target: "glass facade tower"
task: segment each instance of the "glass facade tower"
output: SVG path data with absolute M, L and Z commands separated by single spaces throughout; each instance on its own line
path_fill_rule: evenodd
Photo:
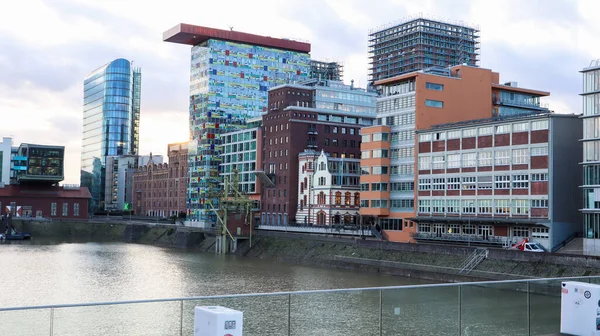
M 89 188 L 92 198 L 89 211 L 104 210 L 105 174 L 106 157 L 124 155 L 137 155 L 139 147 L 139 130 L 141 87 L 141 72 L 139 68 L 134 68 L 131 62 L 125 59 L 117 59 L 93 71 L 84 79 L 83 133 L 80 184 Z
M 584 222 L 584 238 L 591 239 L 600 239 L 600 139 L 600 60 L 591 62 L 590 66 L 582 70 L 583 76 L 583 90 L 582 94 L 583 104 L 583 164 L 584 174 L 583 181 L 584 203 L 582 207 Z
M 211 207 L 207 202 L 209 199 L 213 207 L 218 207 L 217 201 L 213 195 L 219 190 L 223 147 L 222 134 L 247 127 L 247 119 L 259 116 L 267 110 L 267 95 L 269 88 L 278 85 L 307 79 L 310 72 L 310 60 L 309 53 L 213 39 L 209 39 L 192 47 L 191 56 L 190 99 L 190 123 L 189 170 L 190 181 L 188 191 L 188 220 L 211 222 L 215 220 Z

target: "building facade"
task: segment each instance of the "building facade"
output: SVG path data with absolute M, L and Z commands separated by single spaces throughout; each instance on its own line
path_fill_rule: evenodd
M 326 61 L 310 60 L 310 78 L 315 79 L 322 80 L 343 81 L 343 66 L 341 63 L 333 61 Z
M 579 209 L 581 194 L 578 188 L 582 180 L 582 173 L 580 168 L 582 144 L 578 139 L 583 124 L 578 115 L 547 114 L 495 119 L 484 121 L 440 126 L 418 132 L 417 215 L 414 220 L 418 223 L 418 231 L 414 236 L 416 240 L 480 243 L 506 245 L 528 238 L 537 241 L 550 251 L 581 230 Z
M 130 155 L 137 155 L 139 148 L 139 132 L 141 85 L 141 72 L 139 68 L 134 68 L 131 62 L 125 59 L 117 59 L 95 70 L 84 79 L 83 133 L 81 165 L 81 185 L 89 188 L 92 198 L 91 211 L 104 210 L 106 171 L 106 158 L 111 156 Z
M 299 203 L 295 217 L 298 224 L 308 225 L 329 226 L 336 225 L 353 226 L 358 224 L 360 197 L 359 189 L 360 175 L 360 158 L 331 158 L 323 151 L 306 150 L 298 155 L 299 165 L 299 184 L 298 197 Z M 264 224 L 282 224 L 285 219 L 273 215 L 265 218 Z
M 5 184 L 5 185 L 10 184 L 10 178 L 12 171 L 11 161 L 12 155 L 12 138 L 8 137 L 3 137 L 0 143 L 0 183 Z
M 267 92 L 271 87 L 308 78 L 310 70 L 310 44 L 286 39 L 278 39 L 239 32 L 223 30 L 180 24 L 164 33 L 164 41 L 191 45 L 190 108 L 190 131 L 189 166 L 190 184 L 188 190 L 188 221 L 214 222 L 216 218 L 207 202 L 211 202 L 213 206 L 218 207 L 218 200 L 212 195 L 220 189 L 223 146 L 222 134 L 233 130 L 246 128 L 248 119 L 259 116 L 267 110 Z
M 182 213 L 186 213 L 186 193 L 188 182 L 188 142 L 182 143 L 173 143 L 168 145 L 168 154 L 169 162 L 156 164 L 152 158 L 152 154 L 150 154 L 150 159 L 147 164 L 138 168 L 133 175 L 133 209 L 137 215 L 159 217 L 164 217 L 177 216 Z
M 16 184 L 34 183 L 37 184 L 49 184 L 47 185 L 57 184 L 64 179 L 64 156 L 65 146 L 44 145 L 21 143 L 13 157 L 14 180 Z
M 91 196 L 87 188 L 83 187 L 66 185 L 62 186 L 31 184 L 23 184 L 21 185 L 5 185 L 0 188 L 0 207 L 3 213 L 11 213 L 14 218 L 22 217 L 29 218 L 74 219 L 88 219 L 88 206 Z
M 583 106 L 583 134 L 582 138 L 583 146 L 583 158 L 582 163 L 584 173 L 582 187 L 584 197 L 582 208 L 584 227 L 584 253 L 589 254 L 600 255 L 600 139 L 600 96 L 600 60 L 591 61 L 590 65 L 581 71 L 583 75 L 583 90 L 582 94 Z
M 125 155 L 116 157 L 112 156 L 106 158 L 105 191 L 105 210 L 117 211 L 130 210 L 125 207 L 130 207 L 133 200 L 133 175 L 138 166 L 138 156 L 134 155 Z
M 339 158 L 356 159 L 360 158 L 360 128 L 372 125 L 374 116 L 376 93 L 346 85 L 340 82 L 311 80 L 300 84 L 290 84 L 274 88 L 269 91 L 269 111 L 263 117 L 263 137 L 262 170 L 256 173 L 264 178 L 261 200 L 261 221 L 265 223 L 266 218 L 282 218 L 280 222 L 284 224 L 304 221 L 295 217 L 300 203 L 298 198 L 299 192 L 299 170 L 298 155 L 308 149 L 318 151 L 325 150 L 331 159 Z
M 258 147 L 257 146 L 259 132 L 262 125 L 262 118 L 248 119 L 248 127 L 247 129 L 230 132 L 223 134 L 223 151 L 221 167 L 221 176 L 227 176 L 231 177 L 237 170 L 240 191 L 247 194 L 259 194 L 261 190 L 257 189 L 256 167 Z
M 455 24 L 422 18 L 415 18 L 403 22 L 390 24 L 373 30 L 369 33 L 370 70 L 369 79 L 372 82 L 432 67 L 446 67 L 464 64 L 471 66 L 477 66 L 479 53 L 479 28 L 459 24 Z
M 415 217 L 415 188 L 416 130 L 428 129 L 437 124 L 445 124 L 463 121 L 544 113 L 550 112 L 540 99 L 550 94 L 546 92 L 518 87 L 513 81 L 501 85 L 499 74 L 488 69 L 461 65 L 447 68 L 435 68 L 402 75 L 376 82 L 376 88 L 381 94 L 377 101 L 377 117 L 375 126 L 362 129 L 361 182 L 361 214 L 366 223 L 378 224 L 387 231 L 387 238 L 396 241 L 410 241 L 416 226 L 405 219 Z M 375 189 L 389 182 L 388 190 Z

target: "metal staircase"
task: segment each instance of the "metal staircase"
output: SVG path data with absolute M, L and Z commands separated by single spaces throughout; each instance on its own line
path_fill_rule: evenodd
M 371 231 L 374 236 L 380 240 L 383 240 L 383 238 L 381 234 L 375 227 L 376 226 L 371 226 Z
M 463 263 L 460 268 L 459 274 L 467 274 L 471 272 L 478 265 L 485 259 L 488 257 L 488 250 L 486 249 L 477 248 Z

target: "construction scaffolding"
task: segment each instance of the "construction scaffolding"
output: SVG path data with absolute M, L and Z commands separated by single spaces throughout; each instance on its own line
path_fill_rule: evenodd
M 479 46 L 479 28 L 461 23 L 451 23 L 418 17 L 391 26 L 387 26 L 375 31 L 370 31 L 369 38 L 370 70 L 369 78 L 371 82 L 433 67 L 447 67 L 462 64 L 473 66 L 478 66 Z
M 310 65 L 311 70 L 310 77 L 314 79 L 324 80 L 343 81 L 343 65 L 341 62 L 333 61 L 327 61 L 311 60 Z
M 215 248 L 215 253 L 227 253 L 236 251 L 238 241 L 248 239 L 251 248 L 252 244 L 253 224 L 253 218 L 252 214 L 253 202 L 247 195 L 240 191 L 239 182 L 238 171 L 234 170 L 233 176 L 225 176 L 223 189 L 210 194 L 207 201 L 208 206 L 217 218 L 217 226 Z M 211 203 L 213 199 L 218 200 L 218 208 Z

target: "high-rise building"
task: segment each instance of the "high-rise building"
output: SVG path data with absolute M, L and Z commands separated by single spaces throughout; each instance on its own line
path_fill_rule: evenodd
M 313 79 L 326 80 L 339 81 L 343 81 L 343 66 L 341 63 L 333 61 L 326 61 L 310 60 L 310 77 Z
M 369 36 L 370 69 L 369 80 L 373 82 L 387 78 L 432 67 L 445 67 L 463 64 L 474 66 L 478 65 L 479 33 L 478 28 L 462 24 L 456 24 L 427 19 L 421 17 L 397 23 L 390 24 L 370 31 Z
M 362 129 L 361 182 L 361 214 L 366 224 L 375 223 L 389 230 L 388 239 L 406 242 L 412 240 L 411 235 L 416 229 L 415 224 L 405 219 L 414 217 L 415 203 L 415 160 L 416 147 L 415 131 L 429 129 L 435 125 L 498 117 L 502 118 L 535 114 L 550 113 L 540 99 L 550 94 L 546 92 L 518 87 L 515 82 L 500 83 L 500 75 L 488 69 L 461 65 L 453 67 L 418 71 L 375 82 L 376 87 L 382 94 L 377 100 L 377 117 L 375 126 Z M 395 230 L 400 224 L 405 228 L 401 231 Z M 383 183 L 389 191 L 382 193 Z
M 278 86 L 269 91 L 269 112 L 263 116 L 263 153 L 260 171 L 255 172 L 262 181 L 263 190 L 261 196 L 261 223 L 279 225 L 291 222 L 303 222 L 304 218 L 296 219 L 297 209 L 303 205 L 298 198 L 299 188 L 308 188 L 307 184 L 299 180 L 299 154 L 306 150 L 325 151 L 329 156 L 329 162 L 334 162 L 337 158 L 360 159 L 360 128 L 372 125 L 375 117 L 375 107 L 376 93 L 334 81 L 309 80 L 301 83 Z M 331 183 L 335 186 L 341 185 L 343 178 Z M 308 223 L 316 224 L 316 218 L 307 218 Z M 332 223 L 327 216 L 327 224 Z M 351 170 L 345 167 L 342 171 Z M 344 164 L 350 164 L 351 159 Z
M 139 68 L 134 68 L 131 62 L 125 59 L 117 59 L 95 70 L 84 79 L 83 133 L 81 165 L 81 185 L 89 188 L 92 198 L 89 211 L 104 210 L 106 158 L 110 156 L 131 155 L 137 155 L 139 147 L 139 131 L 141 87 L 141 72 Z
M 600 187 L 600 147 L 600 116 L 600 77 L 600 60 L 593 60 L 590 65 L 582 70 L 583 76 L 583 90 L 582 94 L 583 104 L 583 135 L 582 139 L 583 143 L 583 167 L 584 171 L 583 182 L 584 203 L 581 208 L 583 213 L 584 227 L 584 252 L 587 254 L 593 254 L 600 255 Z
M 164 41 L 191 45 L 190 104 L 189 186 L 188 191 L 188 221 L 215 222 L 215 216 L 207 202 L 211 202 L 213 207 L 218 207 L 217 199 L 211 196 L 220 189 L 223 146 L 222 134 L 233 130 L 247 128 L 247 119 L 259 116 L 267 110 L 267 91 L 273 86 L 307 79 L 310 72 L 309 43 L 197 26 L 179 24 L 163 34 Z

